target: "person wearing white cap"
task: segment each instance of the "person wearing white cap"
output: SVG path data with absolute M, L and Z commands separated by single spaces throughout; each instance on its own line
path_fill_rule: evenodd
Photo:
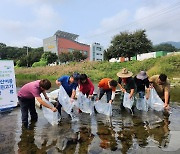
M 119 84 L 120 89 L 122 92 L 126 92 L 130 94 L 130 99 L 133 97 L 135 89 L 135 83 L 133 77 L 132 79 L 133 73 L 129 71 L 125 68 L 124 68 L 119 72 L 117 74 L 118 78 L 119 76 L 118 82 L 118 86 Z M 121 106 L 122 110 L 124 108 L 121 102 Z
M 139 93 L 139 98 L 143 98 L 145 95 L 145 91 L 147 91 L 146 95 L 146 99 L 150 98 L 149 97 L 150 91 L 149 86 L 149 82 L 148 77 L 146 71 L 140 71 L 134 78 L 135 84 L 136 82 L 136 86 L 137 90 L 136 88 L 138 95 Z M 147 89 L 147 90 L 145 89 L 146 87 Z

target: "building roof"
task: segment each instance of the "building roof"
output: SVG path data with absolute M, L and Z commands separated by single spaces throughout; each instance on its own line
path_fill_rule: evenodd
M 80 35 L 75 34 L 62 31 L 58 30 L 54 35 L 55 35 L 59 37 L 68 39 L 72 40 L 76 40 L 79 36 Z

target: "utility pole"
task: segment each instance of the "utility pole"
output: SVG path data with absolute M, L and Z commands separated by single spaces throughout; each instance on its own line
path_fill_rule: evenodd
M 28 45 L 27 47 L 27 68 L 28 66 Z

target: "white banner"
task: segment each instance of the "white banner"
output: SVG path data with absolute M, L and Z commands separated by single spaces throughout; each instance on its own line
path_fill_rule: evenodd
M 9 107 L 13 107 L 17 106 L 18 99 L 17 98 L 16 86 L 15 75 L 14 68 L 14 64 L 12 60 L 0 60 L 0 109 L 9 108 Z

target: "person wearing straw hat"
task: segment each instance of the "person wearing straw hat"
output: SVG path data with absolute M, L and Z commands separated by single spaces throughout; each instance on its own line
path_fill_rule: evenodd
M 132 99 L 135 89 L 135 83 L 133 77 L 132 79 L 133 73 L 129 71 L 125 68 L 124 68 L 119 72 L 117 74 L 118 78 L 119 76 L 118 80 L 118 84 L 120 88 L 120 89 L 122 92 L 126 92 L 130 94 L 129 96 L 131 100 L 131 97 Z M 124 108 L 122 104 L 121 102 L 121 109 L 125 109 Z
M 139 94 L 139 98 L 143 98 L 145 95 L 145 90 L 146 92 L 145 88 L 147 88 L 146 100 L 147 99 L 149 98 L 150 91 L 149 86 L 149 82 L 148 77 L 146 71 L 140 71 L 134 78 L 134 79 L 136 86 L 137 90 L 136 88 L 137 91 L 135 91 Z

